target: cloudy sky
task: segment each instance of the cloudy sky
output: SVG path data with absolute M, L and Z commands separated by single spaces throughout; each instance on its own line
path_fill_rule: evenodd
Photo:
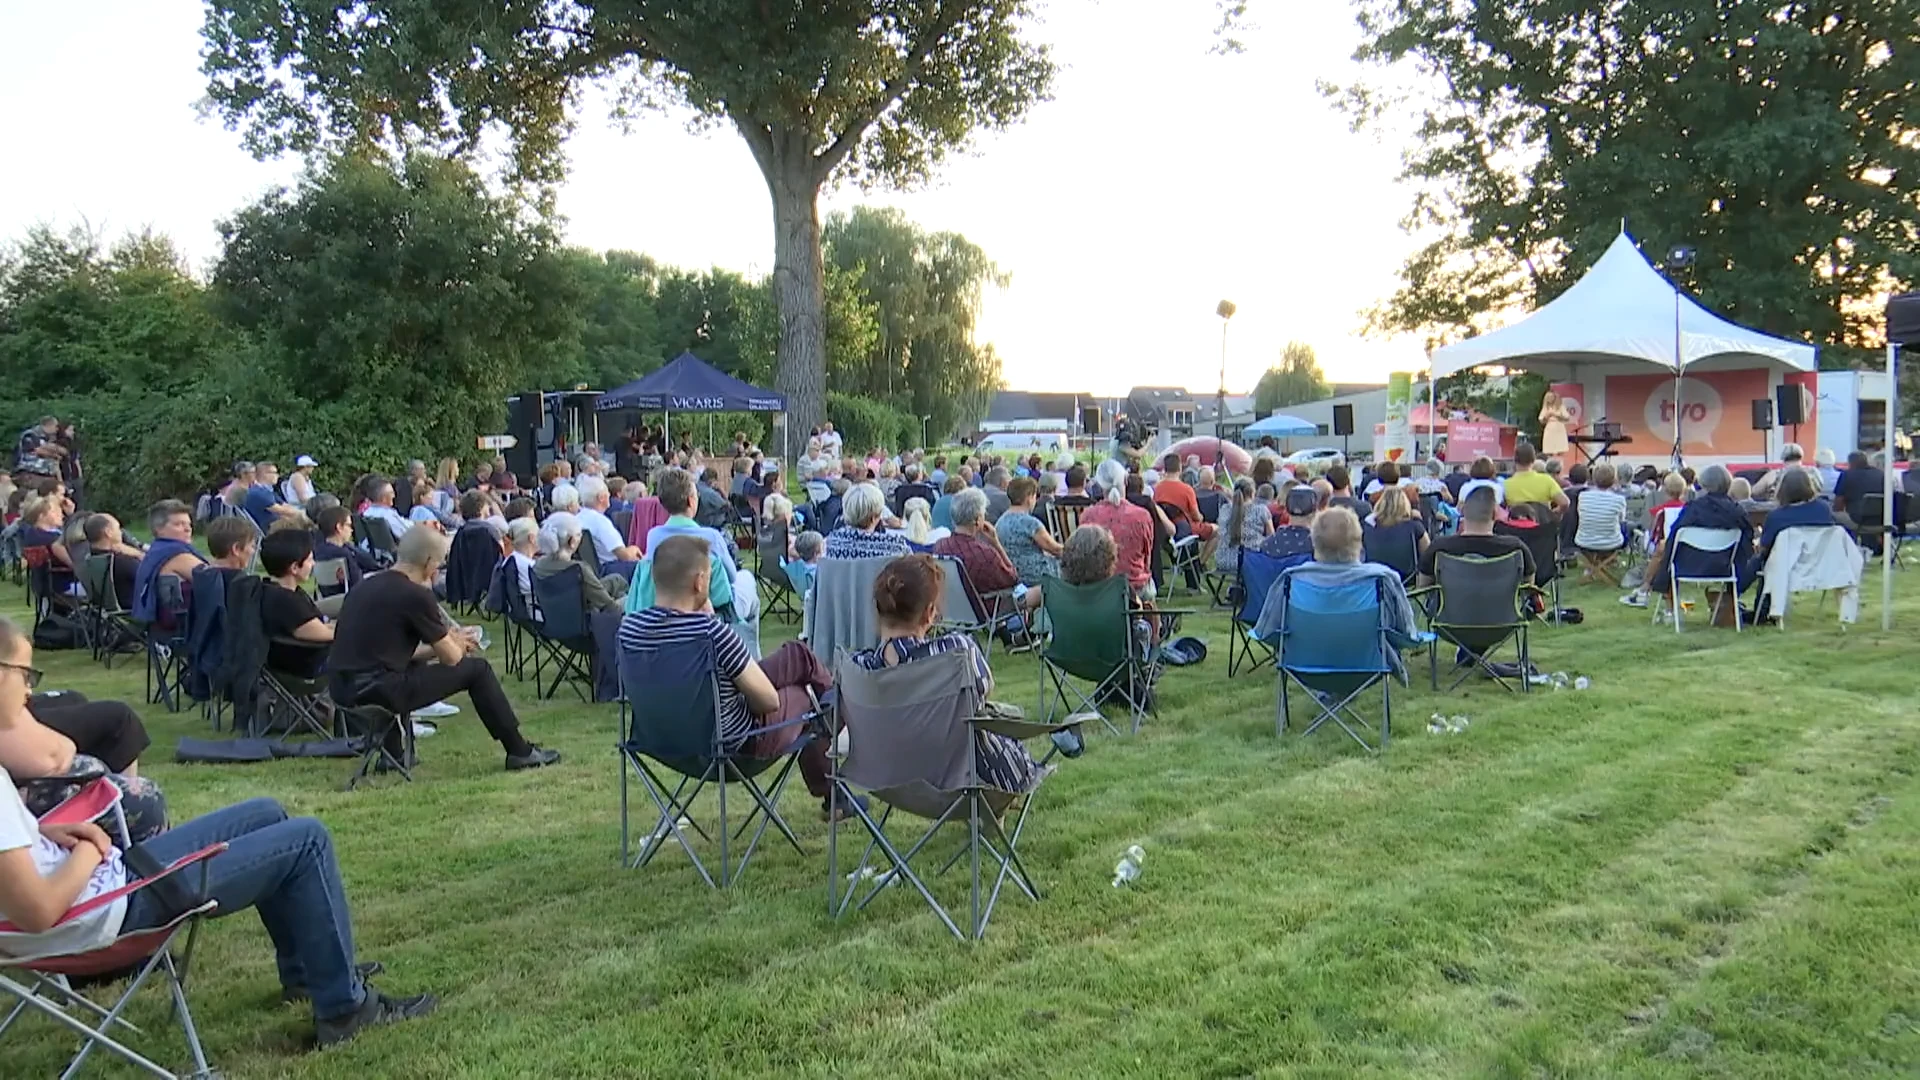
M 959 231 L 981 245 L 1013 278 L 1010 287 L 990 297 L 979 331 L 1001 351 L 1010 386 L 1109 393 L 1147 382 L 1211 390 L 1220 376 L 1220 298 L 1238 303 L 1228 342 L 1227 385 L 1244 390 L 1292 338 L 1314 345 L 1330 378 L 1355 381 L 1425 366 L 1418 341 L 1362 339 L 1363 311 L 1388 293 L 1410 241 L 1397 227 L 1410 195 L 1394 183 L 1400 150 L 1370 133 L 1355 135 L 1316 91 L 1316 80 L 1351 81 L 1355 32 L 1345 4 L 1258 0 L 1244 55 L 1212 56 L 1214 5 L 1206 0 L 1039 0 L 1046 19 L 1036 30 L 1061 65 L 1054 98 L 1013 131 L 984 137 L 924 191 L 830 193 L 825 211 L 864 201 L 897 205 L 926 227 Z M 298 172 L 298 161 L 254 162 L 218 122 L 197 117 L 200 5 L 192 0 L 87 0 L 84 19 L 69 5 L 0 1 L 0 139 L 12 161 L 0 174 L 0 236 L 15 237 L 32 223 L 88 224 L 112 234 L 147 225 L 173 236 L 200 267 L 217 252 L 214 221 Z M 559 203 L 570 243 L 640 250 L 673 264 L 767 273 L 772 261 L 771 215 L 764 186 L 743 143 L 729 133 L 691 134 L 683 117 L 654 116 L 625 134 L 604 121 L 604 104 L 588 101 Z

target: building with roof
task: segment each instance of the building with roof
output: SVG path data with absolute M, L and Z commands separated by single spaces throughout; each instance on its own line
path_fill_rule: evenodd
M 1009 431 L 1036 431 L 1063 432 L 1069 435 L 1096 435 L 1106 433 L 1109 415 L 1099 399 L 1090 394 L 1000 390 L 995 393 L 986 416 L 978 425 L 978 433 Z

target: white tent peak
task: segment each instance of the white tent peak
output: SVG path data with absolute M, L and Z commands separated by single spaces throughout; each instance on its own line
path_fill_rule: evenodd
M 1484 365 L 1502 365 L 1556 377 L 1573 375 L 1580 366 L 1628 361 L 1648 363 L 1672 372 L 1702 368 L 1748 368 L 1761 365 L 1805 372 L 1817 369 L 1817 352 L 1813 346 L 1766 335 L 1720 318 L 1674 287 L 1645 258 L 1624 229 L 1589 271 L 1562 295 L 1515 324 L 1435 350 L 1431 357 L 1434 377 L 1443 377 Z M 1678 310 L 1678 358 L 1676 354 L 1676 303 Z

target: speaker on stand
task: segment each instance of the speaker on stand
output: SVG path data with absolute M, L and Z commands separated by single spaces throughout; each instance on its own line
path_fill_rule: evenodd
M 532 486 L 537 478 L 537 440 L 545 424 L 543 395 L 537 392 L 519 394 L 509 400 L 507 433 L 516 439 L 515 445 L 504 451 L 508 469 L 515 474 L 522 486 Z
M 1759 431 L 1768 431 L 1774 428 L 1774 400 L 1767 398 L 1760 398 L 1751 400 L 1752 422 L 1752 430 Z
M 1343 440 L 1342 452 L 1345 457 L 1348 450 L 1348 438 L 1353 434 L 1354 428 L 1353 406 L 1349 404 L 1335 404 L 1333 408 L 1333 426 L 1334 434 L 1341 436 Z

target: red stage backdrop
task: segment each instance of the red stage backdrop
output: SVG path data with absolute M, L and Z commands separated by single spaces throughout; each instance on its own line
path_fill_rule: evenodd
M 1765 434 L 1751 429 L 1750 401 L 1770 395 L 1766 369 L 1688 374 L 1681 383 L 1683 454 L 1738 455 L 1759 459 L 1765 455 Z M 1624 433 L 1634 439 L 1628 452 L 1637 457 L 1658 457 L 1673 441 L 1675 379 L 1668 375 L 1609 375 L 1606 380 L 1607 418 L 1621 424 Z

